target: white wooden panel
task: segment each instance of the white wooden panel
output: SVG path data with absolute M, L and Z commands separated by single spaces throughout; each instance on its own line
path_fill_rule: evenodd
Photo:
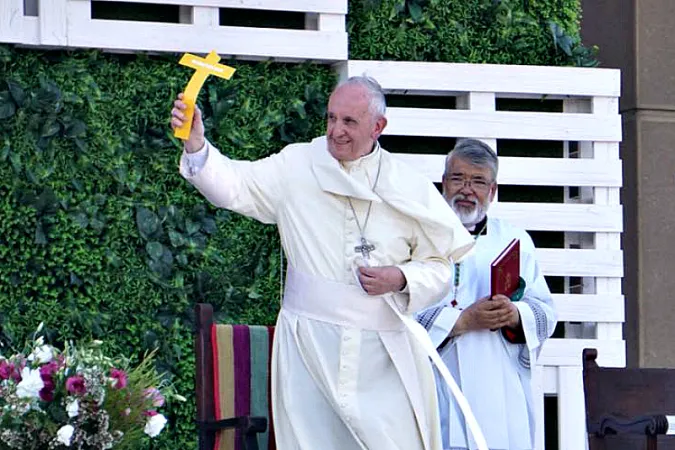
M 542 158 L 518 157 L 500 157 L 498 183 L 509 185 L 558 186 L 597 186 L 620 187 L 622 182 L 622 160 L 613 160 L 599 161 L 591 159 Z M 445 155 L 425 155 L 405 154 L 401 153 L 395 155 L 436 183 L 441 182 L 445 161 Z
M 40 26 L 40 43 L 44 45 L 55 46 L 65 46 L 67 43 L 67 0 L 40 0 L 38 4 L 39 6 L 38 14 Z
M 346 24 L 346 19 L 345 15 L 339 14 L 327 14 L 318 14 L 317 23 L 317 30 L 322 31 L 344 31 Z
M 540 366 L 543 370 L 543 390 L 545 395 L 557 394 L 558 390 L 558 366 Z
M 23 0 L 2 0 L 0 3 L 0 42 L 13 43 L 23 42 L 22 29 L 24 21 L 23 8 Z
M 24 17 L 20 27 L 18 31 L 20 38 L 19 42 L 24 45 L 40 45 L 39 38 L 40 34 L 39 27 L 40 26 L 38 17 Z
M 535 420 L 535 433 L 534 442 L 535 450 L 544 450 L 545 446 L 545 428 L 544 387 L 544 369 L 541 365 L 536 365 L 531 368 L 531 382 L 533 409 Z
M 393 107 L 387 110 L 388 124 L 383 133 L 390 135 L 480 138 L 488 138 L 566 141 L 606 141 L 619 142 L 621 138 L 621 115 L 567 114 L 557 113 L 499 111 L 490 113 L 469 111 L 423 108 L 409 108 Z
M 625 367 L 625 342 L 620 340 L 614 341 L 591 339 L 550 339 L 545 342 L 538 360 L 538 364 L 545 366 L 582 366 L 582 353 L 584 348 L 596 348 L 598 351 L 598 365 L 605 367 Z
M 608 206 L 577 204 L 519 203 L 501 202 L 493 204 L 490 208 L 490 215 L 503 219 L 514 225 L 527 230 L 538 231 L 610 232 L 619 235 L 623 231 L 622 210 L 620 205 Z
M 555 249 L 537 248 L 536 253 L 537 259 L 544 275 L 553 276 L 605 277 L 612 277 L 621 278 L 623 275 L 623 256 L 622 251 L 618 250 L 569 249 Z
M 471 92 L 467 94 L 458 96 L 456 100 L 456 109 L 486 112 L 492 112 L 496 111 L 496 95 L 492 92 Z M 496 138 L 476 137 L 485 143 L 496 152 L 498 151 Z M 494 202 L 498 201 L 499 192 L 495 196 Z
M 200 25 L 208 27 L 218 27 L 220 22 L 219 12 L 218 8 L 208 7 L 192 7 L 192 18 L 191 23 L 196 25 Z
M 347 0 L 97 0 L 100 1 L 109 1 L 129 3 L 145 3 L 175 5 L 188 6 L 205 6 L 225 8 L 235 8 L 280 11 L 311 12 L 315 12 L 339 14 L 347 15 Z
M 562 367 L 559 369 L 558 382 L 559 382 L 558 409 L 559 449 L 564 450 L 582 450 L 585 448 L 586 436 L 586 419 L 582 369 L 581 365 L 571 367 Z
M 327 32 L 236 27 L 200 28 L 198 33 L 192 25 L 123 21 L 99 20 L 91 20 L 87 22 L 77 21 L 69 21 L 68 37 L 70 46 L 77 47 L 99 48 L 110 50 L 136 50 L 205 53 L 215 49 L 221 56 L 238 55 L 262 58 L 271 57 L 290 61 L 302 59 L 331 60 L 345 59 L 347 55 L 347 35 L 343 32 Z
M 553 299 L 558 317 L 558 321 L 562 322 L 566 321 L 620 323 L 624 322 L 625 318 L 624 297 L 620 294 L 611 295 L 609 294 L 598 295 L 594 294 L 553 294 Z
M 486 92 L 503 93 L 559 95 L 564 96 L 601 96 L 618 97 L 620 93 L 620 71 L 615 69 L 582 68 L 506 65 L 417 62 L 365 61 L 352 60 L 345 63 L 349 76 L 365 73 L 377 79 L 385 90 L 411 93 L 427 92 L 448 95 L 464 92 Z

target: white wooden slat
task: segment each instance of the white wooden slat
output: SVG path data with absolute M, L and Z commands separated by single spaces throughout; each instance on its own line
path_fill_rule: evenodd
M 536 365 L 531 368 L 531 382 L 533 409 L 535 420 L 534 445 L 536 450 L 543 450 L 545 447 L 545 415 L 544 392 L 544 367 Z
M 496 111 L 496 95 L 492 92 L 470 92 L 467 94 L 458 96 L 456 100 L 456 109 L 486 112 L 492 112 Z M 496 138 L 476 137 L 488 145 L 496 152 L 498 151 Z M 498 201 L 498 192 L 495 196 L 494 201 Z
M 531 231 L 545 231 L 604 232 L 618 234 L 623 231 L 622 210 L 621 205 L 609 206 L 578 204 L 552 203 L 520 203 L 501 202 L 493 204 L 490 208 L 490 215 L 503 219 L 515 226 Z
M 195 25 L 199 25 L 209 27 L 218 27 L 220 22 L 220 14 L 218 8 L 208 7 L 192 7 L 192 18 L 191 23 Z
M 567 339 L 558 338 L 554 339 L 550 339 L 545 342 L 537 363 L 544 366 L 582 366 L 582 353 L 584 348 L 596 348 L 598 351 L 598 365 L 605 367 L 625 367 L 626 362 L 625 353 L 625 341 L 619 340 L 577 339 Z
M 239 55 L 243 57 L 274 58 L 287 61 L 310 59 L 321 61 L 339 60 L 347 58 L 347 34 L 343 32 L 327 32 L 296 30 L 266 29 L 241 27 L 203 27 L 195 28 L 193 25 L 104 20 L 91 20 L 86 22 L 69 20 L 68 39 L 71 47 L 99 48 L 109 50 L 135 50 L 207 53 L 214 49 L 222 56 Z
M 539 158 L 521 157 L 500 157 L 498 183 L 508 185 L 555 186 L 595 186 L 620 187 L 622 182 L 622 163 L 620 159 L 603 161 L 597 161 L 593 159 Z M 399 153 L 395 155 L 437 183 L 441 182 L 446 155 L 420 155 Z
M 24 17 L 23 12 L 24 8 L 23 4 L 23 0 L 2 0 L 0 3 L 0 42 L 11 43 L 18 43 L 22 42 L 22 26 L 24 22 Z
M 557 394 L 558 390 L 558 366 L 544 366 L 538 364 L 538 366 L 542 368 L 543 376 L 543 390 L 545 395 Z
M 542 94 L 568 96 L 601 96 L 618 97 L 620 93 L 620 71 L 615 69 L 527 66 L 482 64 L 418 62 L 367 61 L 352 60 L 345 63 L 349 76 L 367 74 L 376 78 L 385 90 L 412 93 L 426 92 L 447 95 L 464 92 L 485 92 L 504 93 L 527 94 Z
M 581 365 L 580 366 L 560 367 L 558 377 L 559 386 L 558 405 L 558 410 L 559 448 L 565 450 L 582 450 L 585 448 L 586 436 L 586 422 L 585 404 L 582 369 Z
M 576 114 L 502 111 L 486 112 L 423 108 L 411 108 L 393 107 L 387 109 L 388 124 L 383 133 L 389 135 L 449 137 L 538 140 L 555 141 L 606 141 L 619 142 L 621 138 L 621 116 L 617 114 L 603 116 L 591 114 Z
M 346 16 L 339 14 L 323 14 L 309 13 L 305 15 L 305 29 L 308 30 L 331 31 L 345 31 Z
M 97 0 L 100 1 L 112 1 L 117 2 L 122 1 L 126 3 L 144 3 L 189 6 L 203 6 L 225 8 L 235 8 L 279 11 L 308 12 L 340 14 L 347 15 L 347 0 Z
M 554 249 L 538 248 L 536 251 L 536 256 L 543 273 L 548 276 L 567 276 L 590 277 L 612 277 L 621 278 L 623 275 L 623 255 L 621 250 L 614 250 L 574 249 Z
M 317 30 L 322 31 L 344 31 L 346 24 L 346 16 L 342 14 L 331 14 L 323 13 L 317 15 Z
M 20 43 L 24 45 L 40 45 L 40 25 L 38 17 L 24 17 L 19 27 L 18 32 L 20 37 L 19 41 L 13 41 Z
M 562 322 L 567 321 L 586 322 L 623 323 L 625 319 L 624 297 L 620 294 L 553 294 L 554 303 L 558 317 L 558 321 Z
M 55 46 L 63 46 L 67 45 L 67 0 L 40 0 L 38 4 L 38 14 L 40 26 L 40 43 L 44 45 Z

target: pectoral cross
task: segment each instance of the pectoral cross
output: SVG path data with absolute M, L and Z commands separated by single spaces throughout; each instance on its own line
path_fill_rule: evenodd
M 210 74 L 221 78 L 230 79 L 236 69 L 225 65 L 218 64 L 221 58 L 213 49 L 205 58 L 202 58 L 188 53 L 184 54 L 179 63 L 179 64 L 196 69 L 190 80 L 184 92 L 183 102 L 188 106 L 183 112 L 185 116 L 184 125 L 180 128 L 175 129 L 174 136 L 184 140 L 188 140 L 191 129 L 195 103 L 202 86 Z
M 364 259 L 367 260 L 369 259 L 370 253 L 372 251 L 376 248 L 375 247 L 374 245 L 368 243 L 366 239 L 363 237 L 361 237 L 361 245 L 354 247 L 355 252 L 360 253 L 361 253 Z

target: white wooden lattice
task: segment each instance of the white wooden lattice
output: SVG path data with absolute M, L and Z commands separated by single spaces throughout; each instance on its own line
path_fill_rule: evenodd
M 92 19 L 91 0 L 26 0 L 26 8 L 23 0 L 0 0 L 0 42 L 43 47 L 92 48 L 114 51 L 184 52 L 205 53 L 214 50 L 224 58 L 232 56 L 244 59 L 273 59 L 281 61 L 313 60 L 327 62 L 347 59 L 347 35 L 345 27 L 348 0 L 120 0 L 125 3 L 147 3 L 179 6 L 179 23 L 169 23 Z M 219 25 L 220 9 L 237 9 L 298 12 L 305 14 L 305 30 L 261 28 Z M 33 9 L 37 11 L 37 16 L 31 15 Z
M 619 155 L 621 120 L 618 110 L 620 75 L 619 70 L 520 66 L 400 62 L 349 61 L 339 67 L 342 77 L 366 74 L 376 78 L 388 94 L 456 97 L 456 109 L 442 109 L 393 107 L 388 109 L 389 122 L 385 135 L 471 138 L 484 140 L 499 152 L 499 139 L 563 141 L 564 158 L 500 157 L 499 183 L 503 185 L 558 186 L 564 189 L 564 203 L 525 203 L 496 201 L 490 212 L 530 231 L 558 231 L 564 233 L 565 248 L 538 248 L 538 259 L 545 276 L 565 277 L 565 293 L 553 294 L 560 321 L 565 323 L 565 338 L 550 339 L 545 345 L 533 374 L 538 395 L 537 414 L 542 419 L 544 412 L 544 394 L 558 396 L 559 446 L 560 450 L 579 450 L 585 448 L 586 435 L 581 364 L 582 350 L 587 347 L 598 348 L 600 366 L 625 367 L 625 344 L 622 334 L 622 325 L 625 319 L 621 280 L 623 273 L 623 256 L 620 244 L 623 223 L 619 192 L 622 182 L 622 165 Z M 496 111 L 497 98 L 553 99 L 562 100 L 562 112 Z M 400 154 L 436 182 L 440 182 L 444 166 L 444 155 Z M 538 420 L 537 449 L 544 449 L 543 420 Z

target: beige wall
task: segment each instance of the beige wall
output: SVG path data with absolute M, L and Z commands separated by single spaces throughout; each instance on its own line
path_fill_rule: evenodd
M 627 341 L 628 365 L 633 366 L 656 367 L 675 367 L 675 247 L 675 0 L 582 0 L 583 14 L 582 35 L 585 45 L 597 44 L 600 48 L 599 58 L 603 67 L 621 68 L 622 72 L 622 96 L 620 107 L 623 117 L 623 140 L 621 154 L 624 164 L 624 188 L 622 192 L 625 222 L 624 232 L 626 316 L 625 337 Z

